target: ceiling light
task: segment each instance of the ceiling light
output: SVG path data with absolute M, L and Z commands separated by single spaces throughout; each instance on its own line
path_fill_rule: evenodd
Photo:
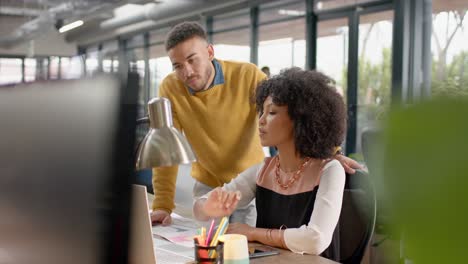
M 316 9 L 319 10 L 321 10 L 323 8 L 323 4 L 322 1 L 319 1 L 316 5 Z
M 301 16 L 305 15 L 305 11 L 292 10 L 284 9 L 279 9 L 278 12 L 280 15 L 295 16 Z
M 61 27 L 59 30 L 60 33 L 63 33 L 70 30 L 80 26 L 83 25 L 84 22 L 81 20 L 77 20 L 79 21 L 76 21 Z

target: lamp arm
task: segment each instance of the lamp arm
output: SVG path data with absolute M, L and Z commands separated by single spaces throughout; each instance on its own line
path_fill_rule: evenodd
M 139 123 L 140 124 L 149 123 L 149 117 L 147 116 L 140 118 L 136 120 L 138 126 Z
M 143 124 L 148 124 L 149 122 L 149 116 L 147 115 L 143 117 L 136 120 L 137 126 Z M 136 161 L 138 155 L 138 151 L 140 147 L 140 146 L 144 140 L 146 136 L 144 136 L 138 143 L 135 149 L 133 157 L 134 157 L 135 161 Z

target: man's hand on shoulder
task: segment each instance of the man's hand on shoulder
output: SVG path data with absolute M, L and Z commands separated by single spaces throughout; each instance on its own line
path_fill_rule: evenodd
M 160 223 L 164 226 L 170 225 L 172 222 L 171 214 L 166 211 L 162 210 L 156 210 L 152 212 L 151 213 L 151 219 L 152 223 Z
M 336 154 L 338 155 L 335 155 L 335 159 L 337 159 L 341 164 L 344 168 L 346 173 L 353 174 L 354 174 L 356 169 L 363 169 L 363 167 L 356 161 L 350 158 L 340 154 Z

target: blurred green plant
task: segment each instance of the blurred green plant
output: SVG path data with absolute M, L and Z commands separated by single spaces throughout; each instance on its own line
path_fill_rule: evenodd
M 384 146 L 383 177 L 385 189 L 387 207 L 390 211 L 391 226 L 394 234 L 403 234 L 404 256 L 416 263 L 463 263 L 466 258 L 466 240 L 468 233 L 466 226 L 468 222 L 468 157 L 466 153 L 468 146 L 468 123 L 466 119 L 468 115 L 468 100 L 465 96 L 457 98 L 438 98 L 411 106 L 405 109 L 394 110 L 390 114 L 384 137 Z

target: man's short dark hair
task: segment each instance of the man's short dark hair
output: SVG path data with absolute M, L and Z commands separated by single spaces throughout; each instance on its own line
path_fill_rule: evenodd
M 344 139 L 346 128 L 346 108 L 342 97 L 336 91 L 331 79 L 325 75 L 316 71 L 308 71 L 297 68 L 291 68 L 282 71 L 270 79 L 266 80 L 259 84 L 256 91 L 256 106 L 259 113 L 263 112 L 263 104 L 267 97 L 271 96 L 274 104 L 288 107 L 288 114 L 293 123 L 293 127 L 294 139 L 296 150 L 301 157 L 309 157 L 323 159 L 331 158 L 334 154 L 336 146 L 340 146 Z
M 186 40 L 196 36 L 201 38 L 207 41 L 207 36 L 206 32 L 200 24 L 196 22 L 183 22 L 178 24 L 172 28 L 169 32 L 166 37 L 165 45 L 166 51 L 168 51 L 180 43 L 186 41 Z

